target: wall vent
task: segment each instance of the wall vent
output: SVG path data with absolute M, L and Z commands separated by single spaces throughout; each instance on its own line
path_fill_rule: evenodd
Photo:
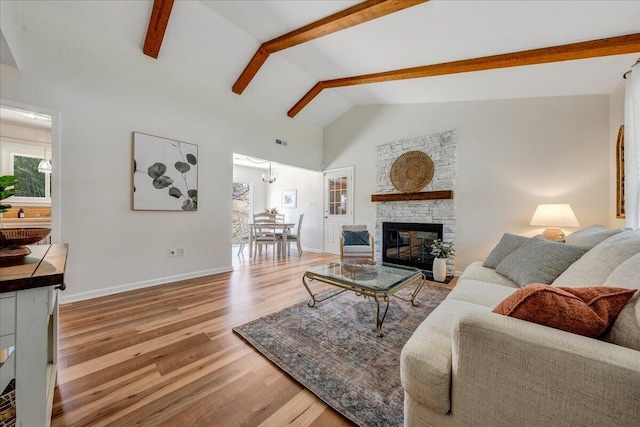
M 279 139 L 275 139 L 275 143 L 279 145 L 286 146 L 289 144 L 285 141 Z

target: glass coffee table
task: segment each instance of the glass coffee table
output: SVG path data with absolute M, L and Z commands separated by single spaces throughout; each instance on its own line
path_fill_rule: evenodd
M 312 300 L 307 304 L 312 308 L 316 303 L 321 302 L 347 291 L 354 291 L 358 296 L 362 295 L 375 301 L 375 313 L 377 333 L 379 337 L 383 337 L 382 326 L 388 310 L 390 297 L 392 296 L 411 303 L 414 307 L 420 305 L 416 298 L 424 283 L 424 275 L 420 269 L 389 264 L 361 265 L 354 265 L 341 261 L 337 261 L 308 269 L 303 276 L 302 281 Z M 314 281 L 323 282 L 343 289 L 343 290 L 320 299 L 310 290 L 309 283 Z M 409 299 L 400 297 L 394 294 L 405 286 L 415 284 L 415 288 Z

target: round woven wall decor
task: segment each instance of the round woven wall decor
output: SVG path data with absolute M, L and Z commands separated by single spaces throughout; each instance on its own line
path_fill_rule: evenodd
M 390 174 L 390 178 L 393 185 L 398 191 L 405 193 L 416 192 L 423 188 L 430 183 L 434 175 L 434 165 L 432 159 L 425 153 L 421 151 L 411 151 L 402 155 L 395 160 L 391 168 Z

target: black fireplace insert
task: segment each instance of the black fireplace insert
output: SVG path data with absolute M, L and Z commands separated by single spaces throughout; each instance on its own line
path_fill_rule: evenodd
M 434 256 L 430 254 L 433 240 L 443 238 L 443 224 L 415 223 L 383 222 L 382 249 L 382 258 L 383 262 L 414 267 L 421 269 L 429 277 L 432 271 Z

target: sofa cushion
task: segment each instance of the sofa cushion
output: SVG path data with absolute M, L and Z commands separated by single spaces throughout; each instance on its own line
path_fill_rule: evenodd
M 527 237 L 515 235 L 507 233 L 505 233 L 499 242 L 489 254 L 483 264 L 484 267 L 492 268 L 495 269 L 502 260 L 508 255 L 525 243 L 531 239 Z
M 622 310 L 618 316 L 612 327 L 604 337 L 604 340 L 614 344 L 640 351 L 640 292 L 637 292 Z M 640 289 L 640 253 L 633 256 L 618 266 L 609 276 L 603 285 L 607 286 L 622 287 Z
M 572 264 L 586 253 L 588 249 L 562 243 L 549 241 L 545 239 L 532 238 L 503 259 L 496 268 L 496 272 L 507 277 L 518 285 L 523 286 L 533 283 L 539 283 L 550 284 Z
M 496 272 L 494 269 L 483 266 L 482 262 L 474 262 L 467 267 L 459 278 L 458 283 L 459 283 L 463 280 L 473 280 L 492 283 L 518 289 L 519 286 L 515 283 L 504 276 Z
M 461 316 L 471 312 L 490 312 L 491 308 L 467 302 L 454 300 L 447 297 L 418 327 L 402 349 L 400 366 L 402 386 L 407 394 L 411 395 L 414 400 L 440 414 L 447 414 L 451 408 L 452 344 L 451 331 Z
M 601 242 L 573 264 L 553 281 L 553 286 L 591 286 L 602 285 L 613 270 L 626 260 L 640 251 L 640 230 L 629 230 L 614 235 Z
M 346 246 L 361 245 L 370 246 L 369 239 L 369 234 L 367 230 L 361 231 L 353 231 L 343 230 L 343 245 Z
M 493 312 L 590 337 L 600 337 L 613 324 L 619 313 L 637 290 L 634 289 L 607 287 L 560 288 L 542 284 L 531 284 L 516 291 L 497 306 Z
M 448 294 L 447 299 L 453 299 L 481 305 L 492 309 L 498 304 L 518 289 L 517 284 L 512 287 L 499 285 L 482 281 L 466 279 L 462 280 L 459 279 L 452 291 Z
M 371 248 L 370 246 L 360 245 L 353 245 L 349 246 L 344 246 L 343 249 L 343 255 L 358 255 L 356 254 L 363 255 L 361 254 L 371 255 Z
M 612 236 L 628 229 L 624 228 L 608 229 L 602 225 L 593 225 L 570 234 L 566 238 L 565 243 L 582 247 L 592 248 L 601 242 Z

